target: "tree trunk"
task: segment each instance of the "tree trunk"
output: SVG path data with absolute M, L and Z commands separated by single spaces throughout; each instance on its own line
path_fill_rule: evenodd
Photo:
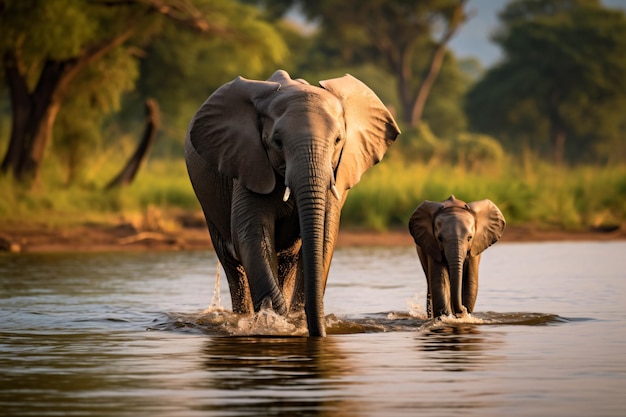
M 25 80 L 21 75 L 19 71 L 19 63 L 14 51 L 7 51 L 3 57 L 3 63 L 6 81 L 9 88 L 10 100 L 12 111 L 12 128 L 10 137 L 9 146 L 1 164 L 0 169 L 2 173 L 6 173 L 10 171 L 14 172 L 19 163 L 28 124 L 28 120 L 31 104 L 31 100 Z
M 61 102 L 69 81 L 74 75 L 72 61 L 66 61 L 62 62 L 50 61 L 45 62 L 39 79 L 33 92 L 29 92 L 26 83 L 25 76 L 21 73 L 19 60 L 15 51 L 7 51 L 3 58 L 3 62 L 10 92 L 12 111 L 12 128 L 9 146 L 1 166 L 2 172 L 12 172 L 15 178 L 21 182 L 28 184 L 32 184 L 38 181 L 39 170 L 47 144 L 51 135 L 51 130 L 59 110 Z
M 114 188 L 129 185 L 134 179 L 142 163 L 155 140 L 158 129 L 160 125 L 160 115 L 158 103 L 153 99 L 150 98 L 145 100 L 146 114 L 146 126 L 143 136 L 134 153 L 125 166 L 115 178 L 109 182 L 105 188 L 108 190 Z
M 44 63 L 40 76 L 33 91 L 29 91 L 26 80 L 27 75 L 19 58 L 20 51 L 16 49 L 5 52 L 2 61 L 10 94 L 12 113 L 12 125 L 9 145 L 0 167 L 2 173 L 12 173 L 17 180 L 29 186 L 37 183 L 42 162 L 58 112 L 67 93 L 70 84 L 83 69 L 129 39 L 135 31 L 136 25 L 132 25 L 126 31 L 117 37 L 87 49 L 78 57 L 60 61 L 48 60 Z
M 424 109 L 427 99 L 438 76 L 442 66 L 446 51 L 446 43 L 440 43 L 437 46 L 432 58 L 428 69 L 421 83 L 416 96 L 411 107 L 407 109 L 409 116 L 410 114 L 409 120 L 411 127 L 417 127 L 421 121 Z
M 446 31 L 437 45 L 419 88 L 410 108 L 406 108 L 404 116 L 405 121 L 409 122 L 412 127 L 417 127 L 421 121 L 426 102 L 434 84 L 440 72 L 445 56 L 447 45 L 463 22 L 467 19 L 464 10 L 466 0 L 460 0 L 455 9 L 454 14 L 449 23 Z

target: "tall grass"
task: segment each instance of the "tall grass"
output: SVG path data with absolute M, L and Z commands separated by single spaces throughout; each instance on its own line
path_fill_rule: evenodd
M 415 207 L 424 200 L 442 201 L 452 195 L 468 202 L 483 199 L 490 199 L 502 210 L 509 224 L 525 224 L 572 229 L 609 224 L 622 224 L 626 219 L 626 166 L 583 166 L 574 168 L 554 166 L 539 162 L 518 163 L 511 161 L 505 164 L 480 167 L 471 171 L 461 166 L 410 164 L 397 159 L 384 162 L 370 170 L 351 192 L 343 210 L 343 224 L 381 230 L 391 227 L 405 227 Z
M 198 210 L 199 207 L 188 178 L 184 161 L 180 160 L 157 160 L 149 161 L 143 166 L 134 182 L 127 187 L 106 191 L 105 186 L 121 167 L 114 163 L 98 164 L 86 170 L 80 183 L 67 185 L 64 180 L 64 174 L 57 163 L 46 165 L 43 169 L 40 182 L 31 190 L 25 190 L 23 186 L 9 177 L 0 177 L 0 223 L 42 223 L 50 225 L 80 223 L 91 221 L 109 221 L 116 218 L 133 216 L 143 212 L 150 206 L 157 206 L 161 211 L 178 210 Z
M 572 229 L 609 224 L 623 224 L 626 220 L 626 166 L 601 166 L 557 167 L 528 159 L 524 162 L 510 161 L 505 163 L 467 167 L 442 164 L 408 163 L 401 158 L 393 156 L 367 172 L 360 183 L 350 192 L 342 213 L 342 225 L 377 230 L 399 227 L 405 227 L 414 208 L 423 200 L 442 201 L 452 194 L 467 202 L 487 198 L 498 205 L 510 224 L 532 224 L 540 226 Z M 95 163 L 86 169 L 80 183 L 69 186 L 64 184 L 64 175 L 58 164 L 45 166 L 40 186 L 32 190 L 25 190 L 10 178 L 0 176 L 0 224 L 21 223 L 67 224 L 117 219 L 142 213 L 149 207 L 157 207 L 163 214 L 180 210 L 200 210 L 188 179 L 184 160 L 150 160 L 140 171 L 134 183 L 128 187 L 110 191 L 103 191 L 106 183 L 116 174 L 119 167 L 115 162 Z

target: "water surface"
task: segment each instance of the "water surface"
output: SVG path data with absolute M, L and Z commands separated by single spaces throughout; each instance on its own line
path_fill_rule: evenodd
M 232 315 L 225 281 L 220 286 L 221 303 L 214 296 L 217 262 L 213 252 L 2 255 L 0 261 L 0 407 L 3 415 L 184 416 L 447 416 L 458 412 L 472 416 L 623 416 L 626 409 L 626 315 L 624 311 L 626 242 L 581 242 L 575 243 L 499 243 L 485 252 L 481 266 L 477 312 L 470 319 L 435 322 L 424 319 L 425 281 L 414 248 L 348 248 L 336 250 L 325 299 L 329 337 L 323 339 L 303 337 L 302 317 L 281 318 L 265 311 L 252 318 Z

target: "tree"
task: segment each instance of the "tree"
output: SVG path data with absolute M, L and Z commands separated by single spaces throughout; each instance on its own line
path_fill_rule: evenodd
M 124 167 L 105 187 L 107 190 L 128 185 L 134 180 L 139 169 L 149 150 L 155 141 L 157 132 L 160 126 L 161 121 L 158 103 L 153 99 L 147 99 L 145 103 L 146 115 L 146 120 L 144 133 L 135 151 Z
M 487 72 L 485 76 L 468 94 L 467 111 L 474 128 L 498 136 L 507 136 L 515 141 L 535 137 L 548 137 L 552 160 L 559 164 L 565 161 L 568 140 L 572 139 L 587 152 L 592 151 L 590 144 L 620 130 L 618 124 L 621 119 L 610 115 L 624 114 L 624 99 L 626 95 L 626 57 L 623 53 L 626 48 L 626 19 L 623 12 L 602 7 L 597 0 L 518 0 L 509 4 L 499 15 L 504 28 L 494 37 L 506 53 L 503 62 Z M 584 158 L 579 149 L 577 158 Z M 534 143 L 536 149 L 541 145 Z
M 263 20 L 260 12 L 257 8 L 230 2 L 226 3 L 229 6 L 219 10 L 219 14 L 239 34 L 231 36 L 200 36 L 179 25 L 168 25 L 161 30 L 158 37 L 143 49 L 144 56 L 140 64 L 137 91 L 126 101 L 124 110 L 128 115 L 132 114 L 135 120 L 136 109 L 140 108 L 145 97 L 152 97 L 158 101 L 162 111 L 164 129 L 159 139 L 159 150 L 176 151 L 182 156 L 180 140 L 184 136 L 191 117 L 206 98 L 215 90 L 238 75 L 254 79 L 265 79 L 275 71 L 279 62 L 282 68 L 290 53 L 275 25 L 271 25 Z
M 338 46 L 344 62 L 354 62 L 360 60 L 380 62 L 393 75 L 397 83 L 397 92 L 400 102 L 402 119 L 407 125 L 415 126 L 421 121 L 427 99 L 439 74 L 446 55 L 448 43 L 466 19 L 465 0 L 345 0 L 340 2 L 331 0 L 315 0 L 273 1 L 265 0 L 265 4 L 274 15 L 295 4 L 301 6 L 309 19 L 320 20 L 322 35 Z M 423 51 L 427 51 L 428 58 L 424 59 Z M 434 33 L 440 33 L 437 40 Z
M 127 53 L 135 53 L 154 39 L 163 28 L 172 22 L 209 37 L 222 37 L 253 45 L 263 45 L 263 40 L 239 30 L 233 20 L 224 17 L 237 4 L 224 0 L 0 0 L 0 31 L 3 35 L 0 41 L 0 53 L 11 104 L 12 122 L 9 145 L 0 167 L 3 173 L 11 172 L 15 178 L 27 184 L 37 180 L 40 166 L 61 106 L 67 100 L 71 87 L 85 70 L 114 51 L 125 46 Z

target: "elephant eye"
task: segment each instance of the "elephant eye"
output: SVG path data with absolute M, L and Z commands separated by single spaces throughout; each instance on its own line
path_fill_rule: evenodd
M 273 142 L 277 149 L 281 150 L 283 147 L 283 143 L 279 136 L 276 136 L 276 134 L 273 138 Z
M 468 241 L 468 242 L 472 240 L 473 236 L 471 235 L 469 235 L 467 239 Z
M 438 237 L 437 235 L 437 239 L 439 242 L 443 242 L 443 238 L 440 234 Z
M 339 135 L 335 140 L 335 145 L 337 145 L 341 142 L 341 138 Z

